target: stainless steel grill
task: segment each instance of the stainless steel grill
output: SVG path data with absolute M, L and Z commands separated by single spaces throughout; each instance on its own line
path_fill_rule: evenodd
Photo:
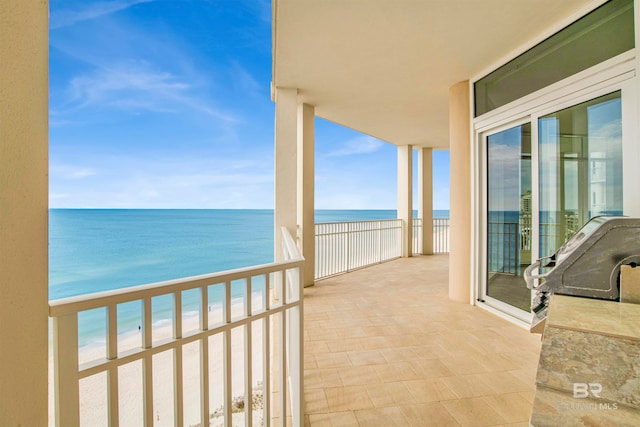
M 613 300 L 619 299 L 620 291 L 619 277 L 621 265 L 629 265 L 640 264 L 640 219 L 636 218 L 599 216 L 593 218 L 559 248 L 553 255 L 539 259 L 525 270 L 524 277 L 528 287 L 535 290 L 532 308 L 533 316 L 531 332 L 542 332 L 547 315 L 548 301 L 551 294 L 556 293 L 566 295 Z M 539 268 L 547 271 L 537 275 L 533 273 Z

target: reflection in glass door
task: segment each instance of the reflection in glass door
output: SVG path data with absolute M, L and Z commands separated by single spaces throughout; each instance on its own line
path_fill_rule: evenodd
M 538 122 L 539 136 L 540 212 L 540 256 L 550 256 L 570 237 L 594 215 L 621 215 L 623 210 L 622 171 L 622 140 L 621 95 L 619 91 L 539 118 Z
M 532 211 L 531 160 L 531 124 L 527 123 L 487 136 L 487 277 L 485 295 L 526 311 L 530 310 L 530 293 L 522 277 L 525 268 L 531 264 L 531 215 Z

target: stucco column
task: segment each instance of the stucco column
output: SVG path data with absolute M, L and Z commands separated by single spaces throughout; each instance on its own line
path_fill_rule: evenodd
M 0 332 L 0 426 L 46 426 L 48 422 L 48 166 L 48 5 L 47 1 L 3 0 L 0 4 Z
M 449 263 L 449 296 L 451 300 L 461 302 L 470 303 L 471 277 L 470 273 L 471 259 L 471 157 L 469 87 L 468 81 L 463 81 L 452 86 L 449 91 L 449 123 L 450 145 L 450 248 Z
M 275 118 L 275 165 L 274 169 L 275 181 L 274 226 L 274 253 L 275 261 L 282 261 L 283 257 L 281 231 L 281 227 L 286 227 L 295 239 L 297 232 L 297 206 L 298 158 L 297 154 L 298 150 L 297 142 L 298 138 L 298 131 L 297 127 L 298 117 L 297 89 L 277 88 L 275 95 L 276 99 Z
M 412 256 L 412 231 L 413 227 L 412 216 L 412 184 L 413 180 L 412 173 L 412 152 L 413 150 L 411 144 L 397 147 L 397 159 L 398 163 L 397 172 L 397 212 L 398 218 L 403 221 L 402 257 L 408 257 Z
M 298 193 L 298 209 L 297 216 L 300 227 L 299 242 L 305 260 L 304 277 L 304 286 L 309 286 L 314 283 L 315 269 L 315 238 L 314 197 L 314 132 L 315 107 L 307 104 L 299 104 L 298 109 Z
M 429 255 L 433 254 L 433 198 L 432 148 L 420 148 L 418 151 L 418 217 L 422 219 L 421 237 L 422 245 L 421 253 L 424 255 Z

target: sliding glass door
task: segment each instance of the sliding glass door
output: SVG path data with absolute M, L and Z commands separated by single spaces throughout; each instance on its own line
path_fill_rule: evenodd
M 530 306 L 530 293 L 522 277 L 523 271 L 531 262 L 532 179 L 531 160 L 531 123 L 527 123 L 487 136 L 487 268 L 486 296 L 499 300 L 517 308 L 528 311 Z
M 539 228 L 540 256 L 547 256 L 552 254 L 570 237 L 593 216 L 604 215 L 621 215 L 623 211 L 622 161 L 622 127 L 621 96 L 619 91 L 539 118 L 540 223 Z
M 623 213 L 623 161 L 621 92 L 617 91 L 549 114 L 531 116 L 531 122 L 492 132 L 485 132 L 486 154 L 486 207 L 485 228 L 486 232 L 485 283 L 482 296 L 490 304 L 530 312 L 531 294 L 523 278 L 524 269 L 531 264 L 533 258 L 551 255 L 589 219 L 598 215 L 619 215 Z M 532 122 L 537 125 L 532 135 Z

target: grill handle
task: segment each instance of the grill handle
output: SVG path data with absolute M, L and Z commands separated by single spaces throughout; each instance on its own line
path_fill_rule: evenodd
M 551 257 L 544 257 L 539 259 L 527 267 L 524 272 L 524 279 L 527 285 L 527 289 L 533 289 L 537 288 L 540 284 L 540 280 L 546 278 L 549 273 L 538 275 L 533 274 L 533 270 L 537 269 L 540 267 L 543 260 L 553 258 Z M 534 285 L 534 280 L 539 280 L 538 285 Z

